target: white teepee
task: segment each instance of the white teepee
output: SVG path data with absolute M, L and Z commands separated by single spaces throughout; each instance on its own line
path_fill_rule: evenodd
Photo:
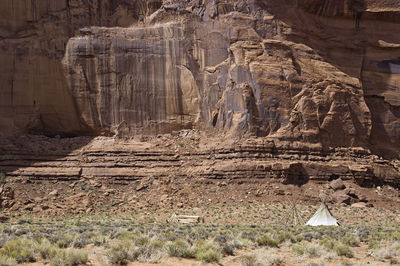
M 323 203 L 322 203 L 320 207 L 315 213 L 309 220 L 306 224 L 307 225 L 314 226 L 318 226 L 322 225 L 327 226 L 338 226 L 340 225 L 337 220 L 333 217 L 327 206 Z

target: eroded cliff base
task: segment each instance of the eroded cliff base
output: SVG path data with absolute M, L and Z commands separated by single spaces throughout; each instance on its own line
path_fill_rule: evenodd
M 106 137 L 49 138 L 41 136 L 25 135 L 2 136 L 1 143 L 0 171 L 6 173 L 6 184 L 2 200 L 4 211 L 11 214 L 33 213 L 39 215 L 57 215 L 91 213 L 126 213 L 137 211 L 164 209 L 171 210 L 218 205 L 222 206 L 297 201 L 305 204 L 314 205 L 320 203 L 320 195 L 328 195 L 327 202 L 345 206 L 357 203 L 367 207 L 399 208 L 400 204 L 399 181 L 399 162 L 384 160 L 359 149 L 336 149 L 325 152 L 317 147 L 284 147 L 284 142 L 277 145 L 271 140 L 257 138 L 242 140 L 232 140 L 223 142 L 201 135 L 198 131 L 184 130 L 170 134 L 126 140 Z M 344 184 L 331 185 L 338 180 Z

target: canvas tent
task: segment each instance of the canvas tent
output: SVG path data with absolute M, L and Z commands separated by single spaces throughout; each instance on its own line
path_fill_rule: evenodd
M 340 225 L 337 220 L 333 217 L 327 206 L 326 206 L 323 202 L 320 207 L 315 213 L 309 220 L 306 224 L 306 225 L 315 226 L 325 225 L 326 226 L 338 226 Z

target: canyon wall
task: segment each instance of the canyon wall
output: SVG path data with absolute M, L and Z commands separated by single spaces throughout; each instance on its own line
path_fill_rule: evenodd
M 8 0 L 0 2 L 0 61 L 0 132 L 7 133 L 13 133 L 17 132 L 53 135 L 57 134 L 66 135 L 75 135 L 92 133 L 92 129 L 82 123 L 76 105 L 74 97 L 68 87 L 61 61 L 65 52 L 65 48 L 69 38 L 76 35 L 78 29 L 88 25 L 111 26 L 121 26 L 125 27 L 144 19 L 145 15 L 160 7 L 161 1 L 151 1 L 144 7 L 143 1 L 73 0 Z
M 134 136 L 140 134 L 154 135 L 187 129 L 198 129 L 208 135 L 223 139 L 242 137 L 263 137 L 282 147 L 311 147 L 322 150 L 340 147 L 359 147 L 383 156 L 399 158 L 400 142 L 400 3 L 394 0 L 348 0 L 332 1 L 314 0 L 282 1 L 238 0 L 212 1 L 204 0 L 182 1 L 135 1 L 6 1 L 1 4 L 2 19 L 0 21 L 1 45 L 0 131 L 8 133 L 24 132 L 51 135 L 101 135 Z

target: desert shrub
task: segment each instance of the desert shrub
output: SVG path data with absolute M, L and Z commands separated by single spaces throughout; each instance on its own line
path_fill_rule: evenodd
M 369 249 L 378 249 L 380 246 L 380 241 L 374 240 L 373 239 L 369 241 L 368 244 Z
M 344 244 L 340 244 L 336 246 L 335 245 L 334 250 L 338 256 L 344 256 L 349 258 L 353 258 L 354 257 L 354 253 L 353 252 L 349 246 Z
M 352 247 L 356 247 L 360 245 L 360 241 L 356 236 L 352 235 L 348 235 L 344 236 L 341 240 L 342 244 L 348 245 Z
M 279 232 L 276 238 L 279 243 L 281 243 L 287 240 L 289 240 L 293 243 L 296 243 L 297 242 L 297 238 L 294 236 L 292 232 L 285 231 L 283 232 Z
M 307 231 L 303 232 L 300 234 L 303 239 L 309 242 L 310 242 L 314 239 L 320 239 L 322 238 L 322 234 L 319 232 L 314 230 L 312 231 Z
M 158 263 L 161 258 L 163 254 L 163 243 L 159 241 L 154 241 L 156 242 L 150 242 L 149 244 L 143 245 L 136 249 L 137 259 L 139 262 L 154 263 Z
M 258 233 L 254 231 L 249 231 L 245 230 L 247 231 L 242 231 L 240 235 L 240 238 L 245 239 L 247 239 L 253 242 L 255 242 L 257 238 Z
M 113 239 L 117 239 L 123 241 L 131 241 L 138 237 L 139 236 L 138 233 L 129 231 L 123 231 L 119 230 L 117 231 L 113 231 L 111 234 L 111 238 Z
M 68 234 L 63 234 L 57 241 L 56 243 L 59 248 L 66 248 L 70 246 L 74 240 L 74 237 L 72 235 Z
M 216 250 L 210 250 L 212 249 L 204 251 L 198 252 L 196 254 L 196 259 L 207 263 L 216 262 L 218 263 L 220 260 L 222 256 L 221 257 L 221 253 Z
M 0 236 L 0 248 L 4 246 L 4 244 L 10 240 L 8 236 L 3 234 L 1 235 Z
M 239 242 L 235 241 L 231 241 L 224 243 L 221 246 L 223 255 L 233 256 L 235 252 L 236 249 L 242 247 L 242 246 Z
M 15 259 L 18 263 L 29 262 L 34 262 L 35 260 L 35 243 L 31 240 L 23 238 L 19 238 L 17 239 L 8 241 L 0 250 L 0 256 L 6 256 Z
M 396 257 L 400 255 L 400 248 L 398 243 L 394 243 L 390 246 L 385 248 L 381 248 L 373 252 L 373 257 L 380 260 L 391 259 Z
M 88 237 L 82 236 L 78 236 L 80 237 L 75 238 L 73 242 L 72 241 L 72 246 L 75 248 L 82 248 L 92 243 L 92 239 Z
M 149 245 L 154 248 L 160 249 L 164 247 L 165 246 L 165 242 L 164 241 L 156 240 L 155 241 L 151 241 Z
M 135 245 L 139 246 L 143 246 L 148 244 L 150 241 L 150 239 L 146 236 L 140 236 L 134 239 L 134 241 Z
M 292 251 L 297 254 L 300 255 L 304 255 L 306 251 L 306 246 L 305 242 L 299 242 L 301 243 L 297 243 L 293 245 L 292 246 Z
M 261 236 L 256 239 L 256 243 L 260 246 L 277 247 L 278 247 L 279 241 L 268 236 L 268 235 L 265 235 Z
M 307 256 L 311 258 L 315 257 L 319 257 L 321 253 L 321 246 L 320 246 L 316 244 L 309 244 L 308 246 L 307 244 L 306 252 Z
M 181 239 L 177 239 L 176 241 L 170 242 L 166 244 L 166 250 L 169 256 L 174 257 L 194 258 L 195 257 L 195 253 L 193 249 L 191 249 L 189 244 L 185 240 Z
M 105 244 L 107 242 L 108 238 L 108 237 L 101 234 L 94 234 L 96 235 L 92 236 L 91 241 L 95 246 L 101 246 Z
M 275 256 L 271 256 L 268 260 L 268 265 L 275 266 L 281 266 L 286 265 L 284 259 L 281 257 Z
M 292 251 L 299 255 L 306 255 L 309 257 L 319 257 L 321 252 L 321 246 L 315 244 L 311 244 L 306 242 L 301 242 L 294 244 L 292 247 Z
M 15 236 L 20 236 L 25 235 L 29 233 L 29 229 L 27 228 L 17 228 L 14 233 Z
M 242 242 L 232 236 L 222 235 L 217 235 L 213 240 L 220 246 L 221 250 L 224 255 L 230 255 L 230 256 L 234 255 L 235 250 L 238 249 L 242 248 L 244 245 Z
M 78 250 L 69 249 L 67 250 L 61 250 L 51 259 L 50 264 L 52 266 L 75 266 L 79 265 L 86 264 L 88 260 L 88 253 L 84 251 Z
M 40 245 L 38 245 L 37 249 L 43 259 L 51 259 L 56 256 L 60 249 L 56 246 L 52 244 L 46 239 L 45 239 L 41 241 Z
M 109 252 L 108 253 L 108 258 L 111 264 L 116 265 L 124 265 L 128 264 L 128 261 L 132 259 L 129 253 L 131 246 L 132 245 L 128 242 L 123 242 L 112 246 Z
M 320 242 L 320 244 L 324 247 L 329 250 L 333 250 L 335 246 L 335 241 L 333 239 L 328 236 L 324 236 Z
M 204 241 L 199 241 L 196 245 L 194 251 L 195 249 L 195 256 L 197 260 L 201 260 L 201 261 L 209 263 L 214 262 L 219 262 L 222 256 L 217 247 L 212 243 Z
M 0 265 L 3 266 L 13 266 L 18 264 L 15 258 L 9 257 L 10 256 L 0 255 Z
M 258 265 L 258 261 L 255 255 L 247 255 L 240 257 L 239 264 L 239 266 L 254 266 Z

